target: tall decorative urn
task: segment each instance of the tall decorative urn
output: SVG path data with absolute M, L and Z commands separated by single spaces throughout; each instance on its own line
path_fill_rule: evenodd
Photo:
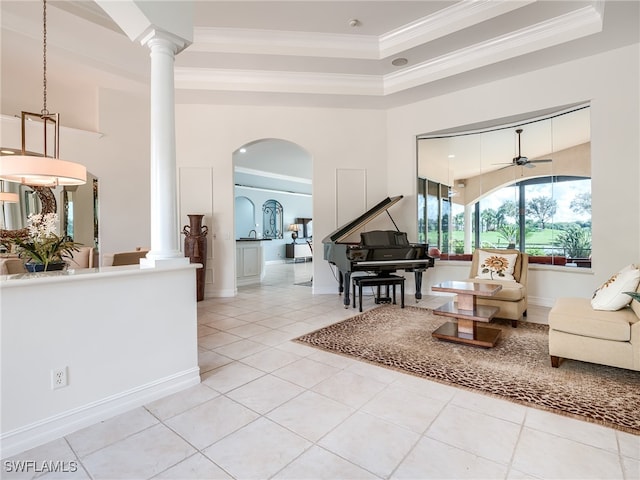
M 204 297 L 207 251 L 207 241 L 208 227 L 202 225 L 203 214 L 188 214 L 190 224 L 183 227 L 183 234 L 185 234 L 184 247 L 185 256 L 190 258 L 190 263 L 199 263 L 204 266 L 196 271 L 197 301 L 202 301 Z

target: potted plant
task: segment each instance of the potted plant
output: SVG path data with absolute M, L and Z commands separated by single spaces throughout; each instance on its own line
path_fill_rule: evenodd
M 17 247 L 17 251 L 20 257 L 27 260 L 25 266 L 29 272 L 61 270 L 66 266 L 63 257 L 73 256 L 73 252 L 78 251 L 78 244 L 66 236 L 58 236 L 57 231 L 58 216 L 55 212 L 45 214 L 33 214 L 28 217 L 28 236 L 20 238 L 16 238 L 12 241 Z
M 623 292 L 626 294 L 632 297 L 632 299 L 636 300 L 636 301 L 640 302 L 640 293 L 636 292 Z

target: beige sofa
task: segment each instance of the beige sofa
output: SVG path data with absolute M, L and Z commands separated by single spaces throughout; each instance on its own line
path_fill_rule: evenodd
M 549 351 L 552 366 L 557 368 L 562 358 L 571 359 L 640 371 L 640 303 L 634 300 L 630 306 L 616 311 L 593 310 L 589 299 L 581 298 L 559 298 L 549 313 Z

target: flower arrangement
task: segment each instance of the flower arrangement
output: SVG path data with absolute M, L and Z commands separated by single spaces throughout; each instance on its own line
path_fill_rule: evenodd
M 57 235 L 57 231 L 58 217 L 56 213 L 48 213 L 46 214 L 33 214 L 28 217 L 28 236 L 25 238 L 15 238 L 13 241 L 17 247 L 18 254 L 23 258 L 27 258 L 29 263 L 41 264 L 44 265 L 44 271 L 48 270 L 49 264 L 63 262 L 63 257 L 68 256 L 72 256 L 74 251 L 78 251 L 77 243 L 72 241 L 69 237 Z

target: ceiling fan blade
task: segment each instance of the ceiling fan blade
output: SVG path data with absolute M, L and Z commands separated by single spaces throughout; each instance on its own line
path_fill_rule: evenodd
M 548 163 L 554 161 L 551 159 L 541 159 L 537 160 L 531 160 L 527 163 Z

